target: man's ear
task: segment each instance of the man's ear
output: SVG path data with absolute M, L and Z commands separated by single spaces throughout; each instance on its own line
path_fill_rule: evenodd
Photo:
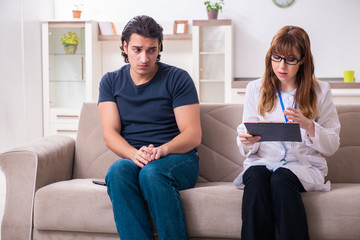
M 128 45 L 126 41 L 124 41 L 123 44 L 123 51 L 126 53 L 124 54 L 128 54 Z

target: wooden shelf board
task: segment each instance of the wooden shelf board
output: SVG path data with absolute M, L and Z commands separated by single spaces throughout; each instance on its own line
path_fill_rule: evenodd
M 334 81 L 328 81 L 328 84 L 329 82 L 331 88 L 336 89 L 355 89 L 360 88 L 360 82 L 355 82 L 349 83 Z M 232 88 L 246 88 L 247 84 L 251 81 L 233 81 L 232 84 Z
M 192 35 L 190 34 L 164 34 L 164 40 L 192 40 Z M 121 35 L 98 35 L 98 40 L 101 41 L 121 41 Z
M 192 40 L 192 34 L 164 34 L 164 40 Z
M 68 21 L 66 20 L 62 21 L 58 20 L 50 20 L 48 21 L 42 21 L 43 23 L 47 22 L 50 29 L 51 28 L 84 28 L 86 23 L 89 21 L 77 20 Z
M 343 89 L 356 88 L 360 88 L 360 82 L 354 82 L 350 83 L 344 82 L 329 82 L 329 83 L 332 89 L 333 88 Z
M 200 79 L 199 82 L 202 83 L 224 83 L 224 80 L 220 80 L 210 79 Z
M 199 53 L 201 54 L 199 55 L 223 55 L 226 53 L 222 52 L 213 52 L 203 51 Z
M 193 20 L 192 26 L 217 26 L 232 25 L 232 20 L 230 19 L 219 19 L 217 20 Z
M 98 40 L 101 41 L 121 41 L 121 35 L 98 35 Z

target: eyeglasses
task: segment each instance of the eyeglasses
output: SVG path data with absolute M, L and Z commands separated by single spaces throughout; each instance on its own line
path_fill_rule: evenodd
M 283 59 L 285 63 L 289 65 L 296 65 L 298 62 L 302 61 L 300 60 L 302 59 L 298 60 L 294 58 L 288 58 L 282 57 L 278 55 L 274 54 L 270 54 L 270 57 L 273 62 L 281 62 Z

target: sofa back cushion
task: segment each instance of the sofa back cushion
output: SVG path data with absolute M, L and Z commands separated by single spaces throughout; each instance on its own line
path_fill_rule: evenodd
M 200 104 L 200 111 L 202 130 L 202 142 L 198 149 L 200 159 L 199 162 L 199 182 L 226 182 L 233 181 L 243 169 L 242 166 L 245 158 L 240 155 L 236 140 L 237 133 L 236 131 L 237 127 L 241 122 L 243 109 L 241 104 Z
M 100 118 L 97 105 L 96 103 L 84 103 L 81 111 L 75 149 L 75 156 L 73 178 L 105 178 L 108 169 L 119 157 L 107 148 L 103 139 Z
M 326 157 L 328 164 L 328 174 L 327 179 L 334 183 L 360 183 L 360 105 L 356 104 L 357 105 L 338 105 L 336 106 L 340 121 L 341 125 L 340 136 L 340 146 L 337 152 L 333 156 Z
M 242 170 L 243 157 L 239 153 L 236 143 L 236 128 L 242 117 L 242 105 L 232 105 L 202 104 L 201 106 L 202 142 L 201 146 L 199 146 L 198 151 L 200 158 L 200 173 L 199 182 L 226 181 L 232 181 Z M 104 178 L 109 167 L 119 158 L 106 147 L 102 136 L 100 119 L 96 103 L 84 103 L 81 111 L 75 150 L 75 160 L 73 178 Z
M 232 181 L 243 170 L 242 165 L 244 158 L 240 154 L 236 142 L 236 129 L 242 118 L 242 105 L 238 104 L 201 104 L 200 109 L 202 132 L 202 144 L 198 147 L 200 171 L 198 181 L 203 182 Z M 81 113 L 76 144 L 74 169 L 73 178 L 104 178 L 108 169 L 119 157 L 106 148 L 102 135 L 100 119 L 96 103 L 84 103 Z M 360 105 L 337 105 L 337 109 L 341 125 L 340 139 L 341 143 L 339 150 L 333 155 L 327 158 L 329 169 L 327 179 L 334 183 L 360 183 Z

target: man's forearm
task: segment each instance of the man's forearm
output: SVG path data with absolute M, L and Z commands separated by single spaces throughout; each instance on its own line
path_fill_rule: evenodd
M 132 160 L 138 150 L 129 144 L 120 134 L 114 132 L 106 135 L 104 138 L 106 145 L 109 149 L 117 155 L 122 158 L 126 158 Z
M 182 132 L 170 141 L 160 146 L 160 148 L 162 148 L 166 151 L 166 155 L 170 154 L 179 153 L 184 153 L 188 152 L 201 144 L 201 129 L 188 129 Z

